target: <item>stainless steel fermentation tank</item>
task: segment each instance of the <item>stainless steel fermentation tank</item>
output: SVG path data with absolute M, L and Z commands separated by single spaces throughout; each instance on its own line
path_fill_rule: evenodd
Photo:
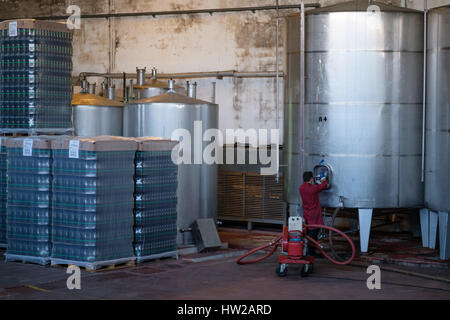
M 361 252 L 367 252 L 373 208 L 419 207 L 423 205 L 423 185 L 421 181 L 423 74 L 423 12 L 395 7 L 375 2 L 355 1 L 306 12 L 304 29 L 305 41 L 304 61 L 305 85 L 304 103 L 302 104 L 300 92 L 301 57 L 300 32 L 301 16 L 292 16 L 288 20 L 287 63 L 288 74 L 285 93 L 284 128 L 284 158 L 287 165 L 284 170 L 285 197 L 292 213 L 300 208 L 301 201 L 298 189 L 302 181 L 302 171 L 311 171 L 322 161 L 332 170 L 331 188 L 321 193 L 320 198 L 321 204 L 326 207 L 338 207 L 359 208 Z
M 194 154 L 194 121 L 201 121 L 202 133 L 211 128 L 218 128 L 218 105 L 178 94 L 173 91 L 151 98 L 136 101 L 126 104 L 124 111 L 124 135 L 130 137 L 150 136 L 171 138 L 174 131 L 178 129 L 185 129 L 190 132 L 192 150 Z M 190 228 L 192 223 L 198 218 L 210 218 L 217 219 L 217 165 L 209 165 L 203 164 L 180 164 L 179 169 L 178 200 L 178 229 L 185 229 Z M 177 240 L 179 244 L 189 244 L 193 243 L 192 233 L 179 231 Z M 203 142 L 202 145 L 204 149 L 210 142 Z M 194 158 L 193 154 L 192 163 Z
M 442 259 L 450 259 L 450 225 L 449 221 L 450 207 L 450 78 L 450 5 L 430 10 L 427 15 L 427 69 L 426 124 L 425 191 L 425 209 L 421 210 L 422 239 L 425 247 L 435 248 L 437 231 L 439 223 L 440 255 Z
M 113 100 L 87 93 L 78 93 L 73 96 L 72 103 L 72 112 L 74 128 L 74 132 L 76 136 L 96 136 L 105 135 L 122 136 L 123 132 L 123 104 Z
M 305 23 L 305 99 L 303 111 L 300 102 L 300 16 L 293 16 L 288 19 L 288 74 L 285 99 L 285 130 L 284 147 L 287 164 L 285 175 L 285 200 L 291 204 L 301 204 L 298 188 L 302 181 L 302 171 L 311 170 L 322 160 L 332 168 L 332 187 L 321 194 L 322 206 L 337 207 L 342 199 L 345 207 L 362 208 L 417 207 L 423 205 L 423 187 L 421 181 L 422 86 L 423 80 L 423 14 L 415 11 L 373 3 L 380 6 L 381 12 L 366 12 L 367 5 L 360 7 L 361 1 L 306 12 Z

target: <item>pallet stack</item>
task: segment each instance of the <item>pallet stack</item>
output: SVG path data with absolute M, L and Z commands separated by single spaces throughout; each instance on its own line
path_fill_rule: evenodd
M 27 137 L 23 138 L 8 139 L 6 143 L 7 147 L 7 236 L 8 244 L 5 256 L 7 261 L 20 261 L 36 263 L 44 265 L 49 262 L 51 251 L 51 170 L 52 166 L 51 141 L 48 137 Z
M 135 260 L 133 249 L 134 165 L 134 161 L 137 145 L 135 141 L 109 137 L 85 138 L 72 137 L 72 138 L 55 140 L 52 145 L 54 159 L 53 164 L 53 191 L 52 234 L 53 247 L 51 259 L 51 265 L 72 264 L 92 269 L 96 269 L 102 266 L 121 263 Z
M 37 130 L 54 133 L 71 128 L 71 102 L 72 90 L 71 83 L 72 61 L 72 31 L 67 28 L 65 24 L 31 19 L 0 21 L 0 131 L 5 132 L 19 132 L 28 133 Z
M 37 135 L 42 134 L 60 135 L 72 130 L 71 109 L 72 85 L 72 41 L 73 33 L 64 23 L 60 23 L 30 19 L 0 21 L 0 133 L 3 141 L 12 137 L 23 136 L 36 141 L 45 138 Z M 6 177 L 3 160 L 6 155 L 3 144 L 0 153 L 0 247 L 8 247 L 8 239 L 5 235 L 5 227 L 7 233 L 14 232 L 11 236 L 12 244 L 7 253 L 12 260 L 16 252 L 20 256 L 26 256 L 29 252 L 32 262 L 46 263 L 48 246 L 41 241 L 40 245 L 25 245 L 26 232 L 30 232 L 28 239 L 33 236 L 43 240 L 48 235 L 32 233 L 44 231 L 48 222 L 39 221 L 39 226 L 30 227 L 31 216 L 21 217 L 26 212 L 18 207 L 24 207 L 24 201 L 20 200 L 20 189 L 23 188 L 25 194 L 35 191 L 37 196 L 46 190 L 34 190 L 36 181 L 27 181 L 32 184 L 19 186 L 12 184 L 11 187 L 5 185 Z M 27 210 L 36 212 L 48 210 L 41 206 L 45 199 L 40 198 L 35 202 L 28 202 Z M 19 171 L 25 168 L 20 167 L 11 167 L 12 179 L 19 179 L 23 173 Z M 12 190 L 8 199 L 8 209 L 11 213 L 11 217 L 7 219 L 5 213 L 6 208 L 4 198 L 7 192 L 4 188 Z M 11 156 L 13 161 L 19 162 L 19 145 L 14 146 Z M 31 159 L 36 156 L 34 153 L 28 161 L 33 165 Z M 29 179 L 37 178 L 32 172 Z M 10 227 L 6 225 L 8 220 L 12 221 Z M 45 220 L 49 218 L 39 217 Z M 12 206 L 10 211 L 9 202 Z
M 144 261 L 157 257 L 177 255 L 176 247 L 177 227 L 177 180 L 178 169 L 172 160 L 172 150 L 178 143 L 174 141 L 152 138 L 138 138 L 138 150 L 136 154 L 135 165 L 136 166 L 135 177 L 134 238 L 134 251 L 138 262 Z
M 7 207 L 7 156 L 6 139 L 0 139 L 0 248 L 7 248 L 7 240 L 6 236 L 7 230 L 6 231 Z

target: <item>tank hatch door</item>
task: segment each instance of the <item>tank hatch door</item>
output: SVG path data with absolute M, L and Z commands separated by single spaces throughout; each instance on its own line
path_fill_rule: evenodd
M 314 167 L 314 181 L 316 184 L 320 184 L 323 177 L 325 177 L 328 184 L 328 188 L 326 189 L 330 189 L 332 184 L 332 170 L 330 166 L 326 164 L 322 163 Z

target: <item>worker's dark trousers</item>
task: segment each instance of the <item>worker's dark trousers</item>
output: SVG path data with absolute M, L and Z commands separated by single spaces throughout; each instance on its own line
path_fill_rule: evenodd
M 318 240 L 319 228 L 314 228 L 316 229 L 307 229 L 307 235 L 317 241 Z M 315 246 L 310 242 L 308 244 L 307 256 L 315 256 L 316 254 Z

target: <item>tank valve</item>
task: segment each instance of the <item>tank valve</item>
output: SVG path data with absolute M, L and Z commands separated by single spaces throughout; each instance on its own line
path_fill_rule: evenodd
M 344 197 L 343 196 L 339 196 L 339 207 L 344 208 Z
M 107 98 L 111 100 L 114 100 L 115 98 L 115 85 L 113 84 L 107 87 Z
M 81 91 L 82 93 L 86 93 L 88 92 L 88 88 L 89 84 L 87 80 L 85 79 L 84 78 L 81 82 L 81 86 L 82 90 Z
M 188 97 L 196 99 L 194 98 L 196 98 L 197 85 L 196 81 L 195 83 L 189 83 L 188 81 Z
M 168 86 L 169 92 L 174 93 L 175 91 L 174 92 L 175 84 L 175 80 L 171 79 L 170 79 L 168 83 Z
M 144 69 L 140 69 L 136 68 L 137 74 L 137 85 L 139 86 L 143 86 L 145 83 L 145 79 L 146 67 L 142 68 Z
M 96 89 L 96 83 L 88 83 L 88 93 L 91 94 L 95 95 Z

